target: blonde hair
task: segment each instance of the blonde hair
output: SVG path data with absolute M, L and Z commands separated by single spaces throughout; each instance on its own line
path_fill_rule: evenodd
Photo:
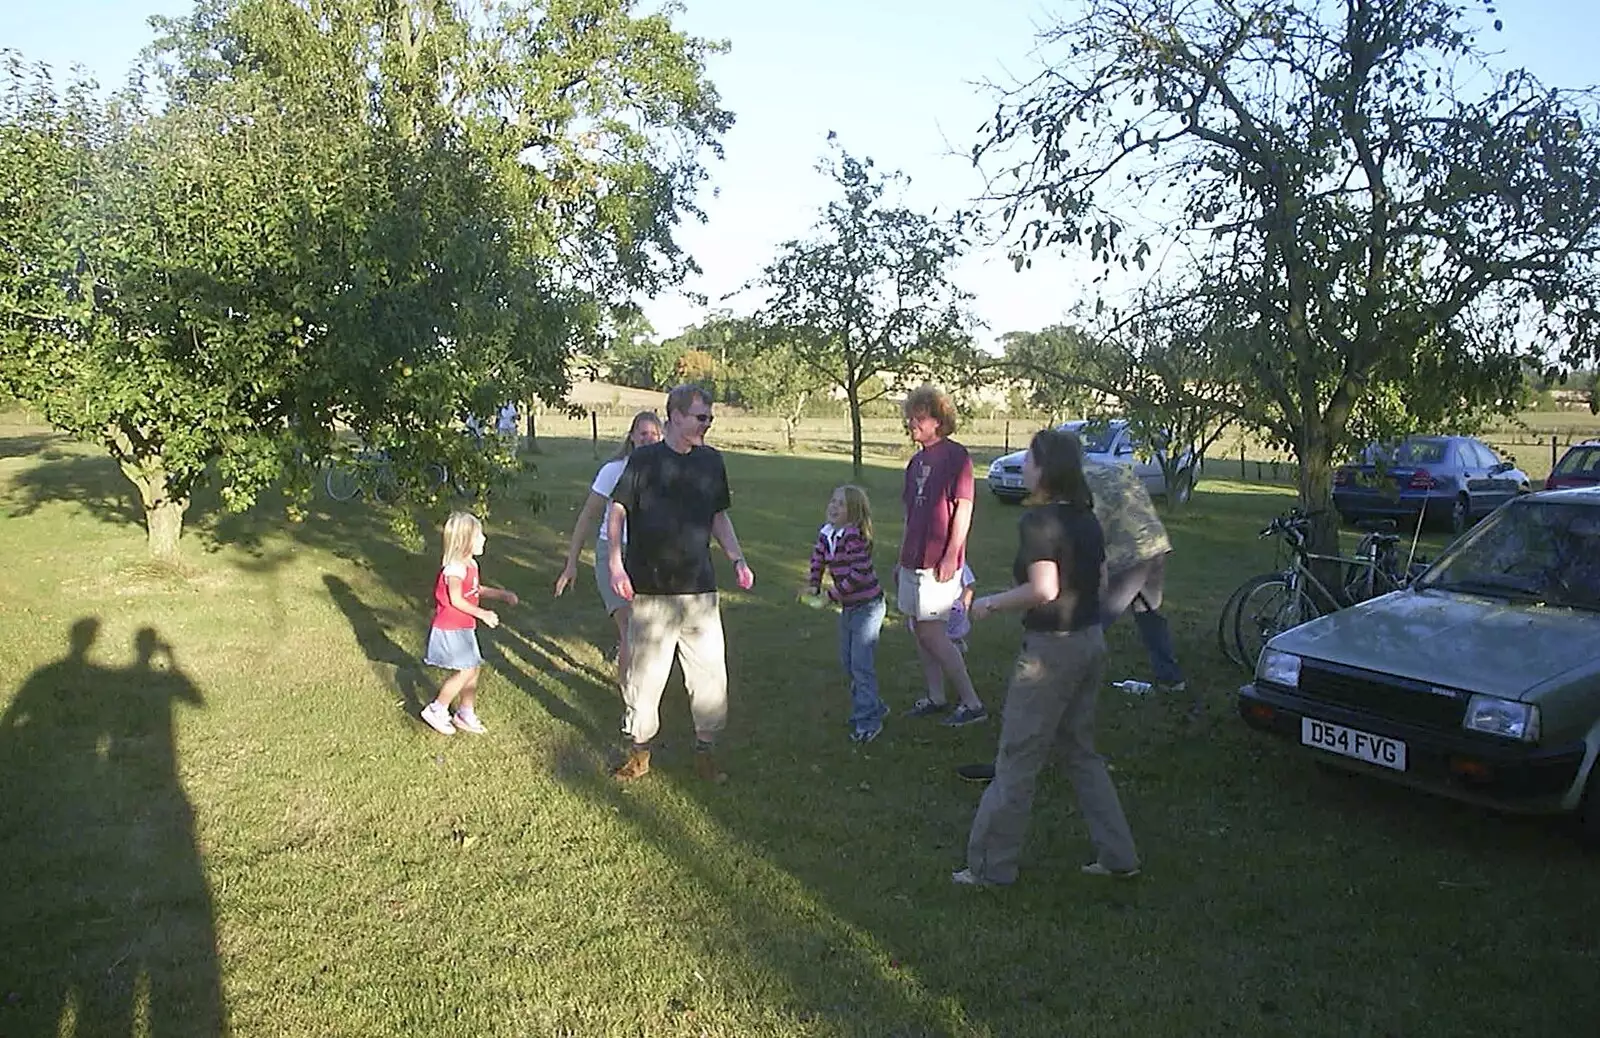
M 617 451 L 612 455 L 611 460 L 621 460 L 629 457 L 636 448 L 633 438 L 642 423 L 647 421 L 656 425 L 659 432 L 663 430 L 663 423 L 656 412 L 649 410 L 643 410 L 635 414 L 630 424 L 629 429 Z
M 835 493 L 841 494 L 844 502 L 847 522 L 857 528 L 870 548 L 873 543 L 873 534 L 870 502 L 867 493 L 862 487 L 852 484 L 845 484 L 835 488 Z
M 908 420 L 921 416 L 933 417 L 937 422 L 940 438 L 952 436 L 957 431 L 957 413 L 952 397 L 942 389 L 932 384 L 926 384 L 910 392 L 903 403 L 903 415 Z
M 443 527 L 443 543 L 442 566 L 469 562 L 472 558 L 475 536 L 483 529 L 480 520 L 470 512 L 456 511 L 449 516 Z

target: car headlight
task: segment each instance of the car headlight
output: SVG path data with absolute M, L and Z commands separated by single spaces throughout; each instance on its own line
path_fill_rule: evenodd
M 1465 730 L 1481 732 L 1526 742 L 1535 742 L 1539 735 L 1539 714 L 1537 706 L 1483 694 L 1474 694 L 1469 701 L 1463 721 Z
M 992 461 L 988 469 L 989 476 L 993 476 L 999 474 L 1002 470 L 1000 460 Z
M 1259 680 L 1290 688 L 1297 688 L 1301 670 L 1302 658 L 1294 654 L 1268 648 L 1263 651 L 1258 661 L 1256 673 Z

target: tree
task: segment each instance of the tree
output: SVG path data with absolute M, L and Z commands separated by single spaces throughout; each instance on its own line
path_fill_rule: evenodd
M 1224 431 L 1237 422 L 1251 423 L 1256 413 L 1248 397 L 1239 393 L 1240 374 L 1231 342 L 1213 340 L 1191 301 L 1181 300 L 1163 307 L 1150 302 L 1140 306 L 1135 316 L 1126 320 L 1111 319 L 1093 333 L 1074 326 L 1054 326 L 1037 333 L 1012 333 L 1004 360 L 993 367 L 1022 374 L 1033 382 L 1037 400 L 1073 396 L 1083 417 L 1126 418 L 1137 442 L 1152 446 L 1167 487 L 1182 489 L 1167 496 L 1172 504 L 1184 505 L 1207 453 Z
M 790 344 L 779 337 L 748 322 L 730 322 L 731 334 L 727 337 L 728 377 L 736 384 L 739 403 L 760 412 L 775 414 L 782 420 L 786 450 L 795 450 L 798 429 L 809 403 L 830 388 L 830 382 L 812 365 L 806 362 Z
M 602 354 L 607 376 L 613 383 L 643 389 L 658 389 L 671 377 L 675 356 L 668 361 L 663 347 L 654 340 L 655 332 L 649 321 L 633 307 L 614 316 L 610 335 Z
M 1026 387 L 1026 406 L 1051 415 L 1052 422 L 1058 423 L 1073 414 L 1085 414 L 1094 404 L 1093 394 L 1081 385 L 1060 377 L 1076 351 L 1082 332 L 1074 325 L 1054 325 L 1036 332 L 1012 331 L 1000 335 L 1003 361 L 993 367 Z
M 1057 59 L 1048 70 L 1004 95 L 973 156 L 993 171 L 991 197 L 1023 263 L 1036 248 L 1083 247 L 1101 262 L 1142 268 L 1158 244 L 1170 245 L 1177 276 L 1219 340 L 1235 343 L 1250 378 L 1240 391 L 1263 401 L 1262 428 L 1297 455 L 1302 505 L 1327 509 L 1335 457 L 1354 439 L 1399 423 L 1443 423 L 1466 410 L 1509 407 L 1522 352 L 1580 358 L 1594 351 L 1599 156 L 1592 96 L 1546 89 L 1524 72 L 1484 75 L 1467 16 L 1450 0 L 1370 0 L 1301 4 L 1284 0 L 1089 0 L 1080 17 L 1043 34 Z M 1336 536 L 1330 517 L 1315 530 L 1316 547 L 1327 551 Z
M 769 342 L 783 343 L 830 387 L 837 387 L 845 395 L 852 423 L 852 462 L 858 479 L 862 471 L 862 406 L 893 388 L 959 371 L 973 356 L 965 304 L 971 297 L 950 282 L 950 267 L 960 253 L 961 240 L 955 227 L 888 201 L 886 194 L 906 181 L 901 173 L 875 174 L 870 159 L 858 160 L 834 144 L 832 158 L 819 166 L 837 185 L 841 196 L 823 207 L 812 238 L 782 243 L 778 256 L 749 287 L 765 289 L 770 295 L 754 319 Z M 869 386 L 876 377 L 886 386 L 876 392 Z
M 633 16 L 631 0 L 557 0 L 465 6 L 449 0 L 207 0 L 187 18 L 170 20 L 134 86 L 102 104 L 88 84 L 57 92 L 47 72 L 8 58 L 0 101 L 0 176 L 19 186 L 18 205 L 0 205 L 0 387 L 37 406 L 61 429 L 107 448 L 140 490 L 153 553 L 175 553 L 186 506 L 200 481 L 215 477 L 230 508 L 249 507 L 260 489 L 288 475 L 304 495 L 311 466 L 340 449 L 339 426 L 389 454 L 392 469 L 420 495 L 435 461 L 482 489 L 501 476 L 510 458 L 476 450 L 459 431 L 466 415 L 492 415 L 502 401 L 563 398 L 568 355 L 594 336 L 598 314 L 636 291 L 655 291 L 693 269 L 670 235 L 703 175 L 698 157 L 731 122 L 702 76 L 708 45 L 673 31 L 664 15 Z

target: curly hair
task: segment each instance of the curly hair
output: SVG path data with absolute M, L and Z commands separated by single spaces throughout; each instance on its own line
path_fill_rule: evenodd
M 930 384 L 924 384 L 907 395 L 903 404 L 903 415 L 908 420 L 922 416 L 933 417 L 938 423 L 939 436 L 944 437 L 952 436 L 957 431 L 957 413 L 952 397 L 940 387 Z

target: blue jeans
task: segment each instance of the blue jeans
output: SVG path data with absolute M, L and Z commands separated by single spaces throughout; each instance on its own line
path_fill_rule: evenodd
M 1123 613 L 1131 610 L 1139 634 L 1147 653 L 1155 681 L 1162 684 L 1177 684 L 1185 681 L 1184 674 L 1177 660 L 1169 625 L 1160 611 L 1163 597 L 1165 558 L 1161 556 L 1134 564 L 1110 575 L 1105 593 L 1102 598 L 1102 627 L 1108 630 Z
M 881 629 L 886 613 L 885 599 L 881 595 L 873 600 L 842 608 L 839 624 L 841 663 L 850 680 L 852 707 L 850 722 L 855 729 L 869 728 L 881 722 L 889 710 L 879 696 L 875 664 L 875 655 Z
M 1176 658 L 1174 645 L 1167 620 L 1159 611 L 1152 609 L 1141 610 L 1134 607 L 1131 611 L 1140 637 L 1147 653 L 1155 681 L 1162 684 L 1177 684 L 1185 681 L 1184 673 Z M 1108 629 L 1120 614 L 1104 614 L 1102 618 L 1102 627 Z

